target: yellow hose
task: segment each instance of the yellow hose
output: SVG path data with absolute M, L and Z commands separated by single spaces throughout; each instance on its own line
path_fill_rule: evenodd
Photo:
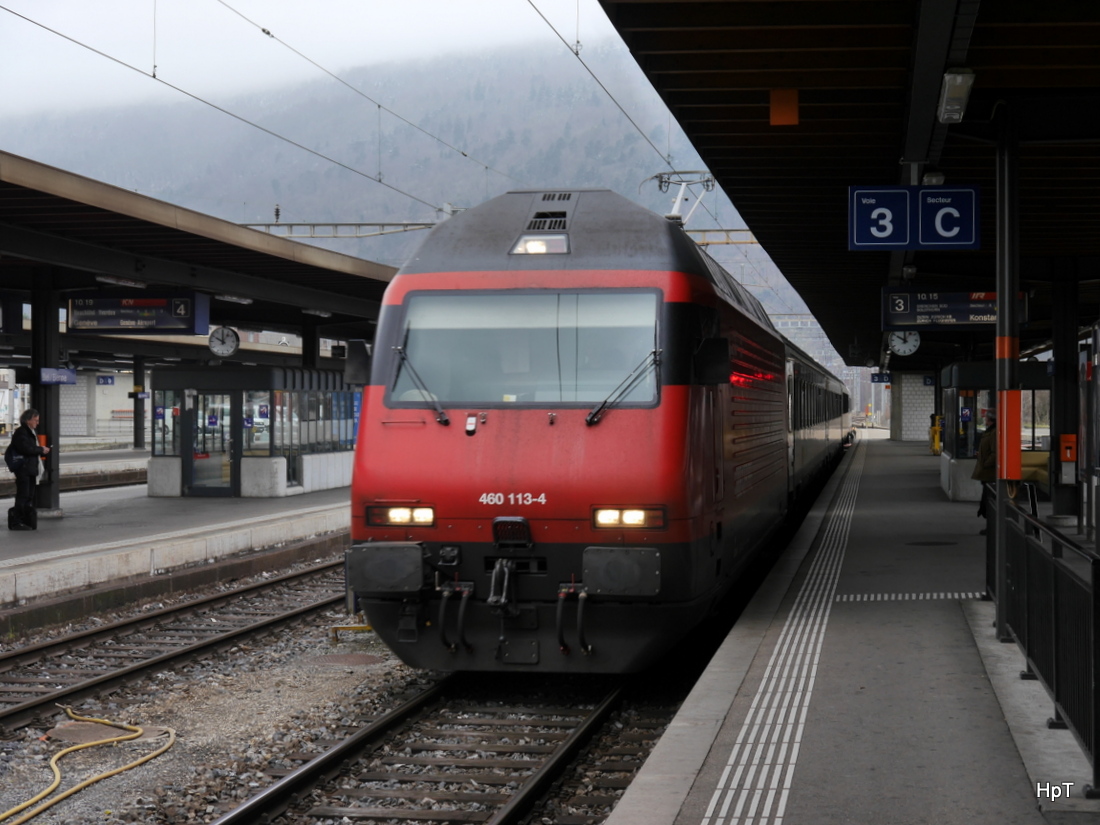
M 61 784 L 61 773 L 57 763 L 67 754 L 91 747 L 136 739 L 145 732 L 141 727 L 120 723 L 116 723 L 105 719 L 78 716 L 68 707 L 63 707 L 70 718 L 77 721 L 92 722 L 132 731 L 127 734 L 73 746 L 66 748 L 54 755 L 49 763 L 54 775 L 54 780 L 49 787 L 32 798 L 9 810 L 0 815 L 0 823 L 5 821 L 48 796 Z M 20 818 L 12 821 L 9 825 L 21 825 L 37 816 L 57 803 L 101 780 L 111 777 L 145 763 L 167 751 L 175 742 L 176 732 L 168 727 L 169 740 L 163 747 L 129 764 L 92 777 L 74 786 Z

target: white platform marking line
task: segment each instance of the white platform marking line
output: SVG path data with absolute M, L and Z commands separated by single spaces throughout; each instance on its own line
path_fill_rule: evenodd
M 835 602 L 905 601 L 922 600 L 977 600 L 982 599 L 984 594 L 979 591 L 965 591 L 961 592 L 921 593 L 862 594 L 837 594 L 834 598 Z
M 847 543 L 856 496 L 865 461 L 865 448 L 862 444 L 842 488 L 838 504 L 826 523 L 819 551 L 787 617 L 763 677 L 702 820 L 702 825 L 733 825 L 742 822 L 769 822 L 775 808 L 775 824 L 781 821 L 786 805 L 820 659 L 820 653 Z

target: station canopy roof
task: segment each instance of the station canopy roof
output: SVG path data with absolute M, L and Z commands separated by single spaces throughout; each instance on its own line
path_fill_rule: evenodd
M 135 297 L 155 291 L 197 291 L 210 295 L 210 324 L 299 333 L 308 328 L 330 338 L 370 338 L 384 289 L 396 270 L 387 266 L 250 229 L 8 153 L 0 152 L 0 294 L 20 295 L 29 303 L 33 287 L 48 280 L 64 301 L 67 295 L 85 290 L 111 290 Z M 153 353 L 179 352 L 130 336 L 125 343 L 104 344 L 105 348 Z
M 1007 116 L 1018 133 L 1020 284 L 1028 297 L 1027 320 L 1021 330 L 1021 348 L 1042 347 L 1050 335 L 1052 283 L 1063 278 L 1077 284 L 1080 325 L 1096 322 L 1100 305 L 1100 3 L 1053 0 L 739 0 L 730 2 L 600 0 L 609 18 L 759 242 L 813 312 L 842 358 L 855 367 L 883 363 L 882 289 L 887 286 L 938 293 L 993 292 L 997 268 L 997 140 Z M 980 250 L 848 251 L 848 187 L 920 184 L 929 173 L 942 174 L 945 185 L 980 187 Z M 918 353 L 890 361 L 891 370 L 931 369 L 955 360 L 993 357 L 994 328 L 976 331 L 926 330 Z M 973 88 L 961 122 L 941 123 L 936 113 L 946 72 L 957 68 L 972 71 Z M 796 112 L 795 125 L 771 125 L 774 90 L 777 114 Z

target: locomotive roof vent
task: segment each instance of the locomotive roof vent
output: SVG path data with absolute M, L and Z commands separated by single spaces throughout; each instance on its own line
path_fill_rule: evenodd
M 570 201 L 573 193 L 543 193 L 542 199 L 544 202 L 549 201 Z
M 545 212 L 536 212 L 526 227 L 527 231 L 564 231 L 566 228 L 567 213 L 563 211 Z

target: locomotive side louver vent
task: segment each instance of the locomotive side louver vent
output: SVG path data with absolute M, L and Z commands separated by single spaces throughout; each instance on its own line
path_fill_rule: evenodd
M 549 201 L 566 201 L 571 200 L 571 193 L 544 193 L 542 199 L 544 202 Z
M 527 231 L 565 231 L 567 212 L 536 212 L 527 226 Z

